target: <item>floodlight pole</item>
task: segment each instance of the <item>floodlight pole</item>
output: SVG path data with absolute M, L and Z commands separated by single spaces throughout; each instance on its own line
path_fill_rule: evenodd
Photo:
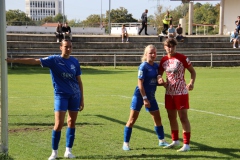
M 65 9 L 64 0 L 63 1 L 63 26 L 65 22 Z
M 100 26 L 102 29 L 102 0 L 101 1 L 101 9 L 100 22 Z
M 5 60 L 7 57 L 7 46 L 6 41 L 7 43 L 6 36 L 6 17 L 5 0 L 1 0 L 0 3 L 0 36 L 1 34 L 0 39 L 0 63 L 1 71 L 0 78 L 1 82 L 0 86 L 1 90 L 0 95 L 1 93 L 0 112 L 0 132 L 1 136 L 0 147 L 0 152 L 5 153 L 9 152 L 8 151 L 8 92 L 7 87 L 8 89 L 7 76 L 7 63 Z
M 111 19 L 110 21 L 111 17 L 111 13 L 110 15 L 111 9 L 111 0 L 109 0 L 109 36 L 111 33 Z

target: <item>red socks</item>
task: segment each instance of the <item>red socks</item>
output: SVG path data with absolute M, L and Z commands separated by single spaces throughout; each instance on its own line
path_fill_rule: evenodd
M 190 136 L 191 136 L 190 132 L 184 132 L 183 135 L 183 143 L 185 144 L 189 144 L 190 142 Z M 180 131 L 176 130 L 172 130 L 171 133 L 172 140 L 175 141 L 179 140 L 178 132 Z
M 190 132 L 184 132 L 183 135 L 183 143 L 185 144 L 189 144 L 190 142 Z

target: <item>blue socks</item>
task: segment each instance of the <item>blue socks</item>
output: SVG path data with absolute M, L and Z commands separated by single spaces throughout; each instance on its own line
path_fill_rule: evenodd
M 159 140 L 160 138 L 160 140 L 164 139 L 164 131 L 163 126 L 156 126 L 154 127 L 158 137 Z
M 124 132 L 124 142 L 129 142 L 131 137 L 132 129 L 133 128 L 130 128 L 126 126 L 125 125 Z
M 61 135 L 61 131 L 58 132 L 54 130 L 52 130 L 52 149 L 54 150 L 58 150 L 58 146 L 60 139 Z
M 66 147 L 72 148 L 75 137 L 75 128 L 67 128 L 66 133 Z

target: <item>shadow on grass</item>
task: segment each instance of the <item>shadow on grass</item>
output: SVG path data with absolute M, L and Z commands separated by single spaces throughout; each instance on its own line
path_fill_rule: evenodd
M 194 148 L 193 146 L 190 150 L 195 152 L 200 151 L 218 152 L 219 153 L 228 156 L 232 158 L 240 159 L 239 150 L 240 149 L 226 148 L 216 148 L 206 145 L 191 141 L 191 145 L 192 144 L 198 147 Z M 121 121 L 113 118 L 102 115 L 95 115 L 98 117 L 104 119 L 120 124 L 124 126 L 126 125 L 126 122 Z M 216 159 L 225 159 L 222 157 L 216 157 L 215 155 L 211 156 L 207 156 L 203 155 L 199 156 L 194 155 L 190 155 L 189 158 L 192 158 L 195 156 L 197 158 Z M 156 134 L 154 130 L 152 130 L 136 125 L 134 125 L 134 128 L 140 129 L 140 130 L 154 134 Z M 137 155 L 135 156 L 136 155 L 128 157 L 126 156 L 119 156 L 116 158 L 145 158 L 142 156 Z M 165 155 L 165 157 L 170 158 L 181 158 L 181 156 L 182 155 L 176 155 L 176 157 L 173 155 Z M 166 137 L 171 138 L 171 136 L 167 134 L 165 134 Z M 182 158 L 188 158 L 185 154 Z M 148 158 L 151 158 L 151 155 L 147 155 Z M 163 157 L 162 153 L 159 157 Z M 143 150 L 148 149 L 146 148 L 142 148 Z M 182 139 L 178 139 L 181 140 L 182 142 Z M 107 160 L 107 157 L 103 157 L 106 158 Z M 156 157 L 156 155 L 153 156 Z M 137 148 L 136 150 L 138 150 Z
M 0 160 L 15 160 L 7 154 L 0 153 Z
M 205 159 L 220 159 L 222 160 L 227 158 L 225 158 L 220 156 L 218 157 L 214 155 L 213 156 L 201 155 L 202 156 L 194 155 L 185 155 L 187 154 L 182 155 L 176 154 L 177 155 L 161 154 L 157 155 L 151 154 L 142 154 L 140 155 L 121 155 L 117 156 L 109 155 L 102 156 L 102 155 L 82 156 L 76 156 L 76 159 L 200 159 L 198 158 Z
M 50 123 L 52 122 L 48 123 L 9 123 L 10 126 L 53 126 L 54 124 L 54 122 Z M 84 125 L 104 125 L 100 123 L 90 123 L 84 122 L 82 123 L 77 123 L 75 124 L 81 126 Z M 67 124 L 65 121 L 64 126 L 67 126 Z
M 117 71 L 118 74 L 122 74 L 132 72 L 136 72 L 136 70 L 130 70 L 126 68 L 128 67 L 114 69 L 114 68 L 113 66 L 111 70 L 111 67 L 107 67 L 106 70 L 102 69 L 97 69 L 102 67 L 95 67 L 93 68 L 82 68 L 82 72 L 85 74 L 96 74 L 94 75 L 99 74 L 116 74 Z M 103 66 L 102 68 L 104 68 Z M 127 69 L 124 69 L 125 68 Z
M 50 74 L 49 68 L 44 67 L 44 68 L 39 65 L 29 65 L 17 64 L 13 64 L 13 65 L 12 69 L 10 65 L 9 64 L 8 70 L 8 74 L 27 74 L 25 75 L 34 74 Z M 122 74 L 132 72 L 137 72 L 134 70 L 129 70 L 128 67 L 126 67 L 114 69 L 114 67 L 110 67 L 108 66 L 105 70 L 103 66 L 102 69 L 97 69 L 102 67 L 101 66 L 97 67 L 81 67 L 83 74 L 87 75 L 88 74 L 92 75 L 92 74 L 96 75 L 97 74 L 116 74 L 117 71 L 119 73 L 117 74 Z M 124 69 L 125 68 L 127 69 Z
M 13 65 L 12 69 L 10 65 L 9 64 L 8 70 L 8 74 L 24 74 L 28 75 L 33 74 L 50 74 L 50 72 L 48 68 L 44 68 L 39 65 L 23 65 L 13 64 Z

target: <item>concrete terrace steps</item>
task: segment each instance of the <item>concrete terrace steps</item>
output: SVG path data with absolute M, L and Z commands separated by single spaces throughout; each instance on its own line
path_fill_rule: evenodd
M 54 34 L 7 34 L 7 41 L 25 41 L 44 42 L 56 42 L 56 38 Z M 121 42 L 121 38 L 120 36 L 102 35 L 73 35 L 73 42 Z M 218 36 L 220 35 L 212 36 L 200 36 L 194 35 L 196 36 L 185 36 L 185 42 L 183 43 L 204 42 L 222 42 L 224 43 L 229 42 L 229 36 Z M 130 36 L 129 38 L 130 42 L 160 42 L 160 39 L 158 35 L 152 35 L 150 36 Z M 165 40 L 165 38 L 162 39 Z
M 85 43 L 77 42 L 73 42 L 74 48 L 77 49 L 120 49 L 118 50 L 125 49 L 141 49 L 150 44 L 154 45 L 158 48 L 163 48 L 163 43 L 161 42 L 138 42 L 134 43 L 134 42 L 129 43 L 113 42 L 104 42 L 106 43 L 98 42 L 83 42 Z M 30 48 L 59 48 L 59 43 L 55 42 L 44 42 L 26 41 L 8 41 L 7 43 L 7 47 L 8 49 L 17 48 L 23 48 L 21 49 Z M 223 43 L 219 42 L 204 42 L 206 43 L 198 42 L 193 42 L 189 43 L 178 43 L 178 48 L 186 48 L 184 49 L 195 48 L 232 48 L 232 43 L 228 42 Z
M 90 65 L 113 65 L 115 57 L 118 65 L 139 65 L 141 62 L 141 58 L 144 48 L 149 44 L 154 44 L 157 48 L 158 55 L 157 60 L 158 62 L 165 52 L 163 45 L 158 36 L 130 36 L 130 43 L 121 43 L 121 36 L 97 35 L 73 35 L 73 50 L 72 54 L 78 58 L 81 64 Z M 232 43 L 229 42 L 229 36 L 186 36 L 184 42 L 178 43 L 177 50 L 178 52 L 183 53 L 188 56 L 195 66 L 210 66 L 211 54 L 213 51 L 214 66 L 240 66 L 240 49 L 236 49 L 232 48 Z M 7 34 L 7 46 L 8 56 L 19 57 L 30 57 L 39 58 L 54 54 L 60 54 L 61 52 L 59 48 L 60 44 L 56 42 L 56 37 L 52 34 L 46 35 L 48 34 Z M 116 57 L 112 54 L 112 53 L 116 53 Z M 165 38 L 162 39 L 164 42 Z
M 73 45 L 73 53 L 98 53 L 102 54 L 107 53 L 132 53 L 137 53 L 142 54 L 144 49 L 144 47 L 143 47 L 140 49 L 120 49 L 122 50 L 116 49 L 77 49 L 76 50 L 75 45 Z M 177 47 L 177 51 L 179 52 L 183 52 L 189 54 L 208 53 L 213 53 L 224 54 L 233 52 L 240 49 L 228 48 L 191 48 L 185 49 L 187 48 L 181 48 Z M 37 54 L 35 53 L 46 55 L 50 53 L 56 53 L 56 54 L 60 53 L 60 49 L 58 48 L 16 48 L 9 48 L 8 51 L 8 53 L 26 53 Z M 164 49 L 157 46 L 157 50 L 158 54 L 162 53 L 166 53 Z

